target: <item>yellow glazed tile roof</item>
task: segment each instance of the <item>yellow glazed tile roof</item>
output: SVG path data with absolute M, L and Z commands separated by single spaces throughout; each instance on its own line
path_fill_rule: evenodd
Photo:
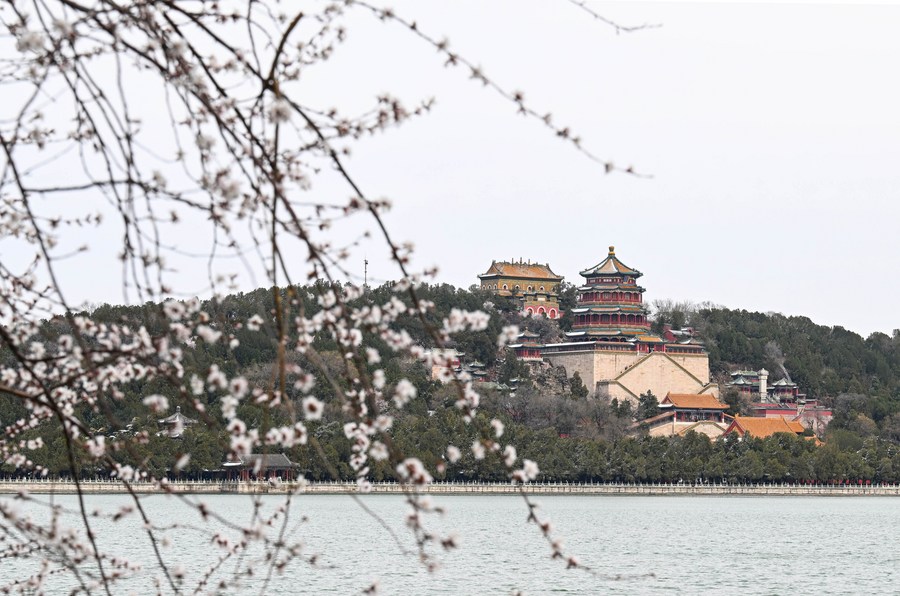
M 781 432 L 795 434 L 799 434 L 805 431 L 805 427 L 800 422 L 789 421 L 782 417 L 764 418 L 754 417 L 736 416 L 734 420 L 734 426 L 739 429 L 741 434 L 748 433 L 757 438 L 764 438 Z
M 556 281 L 563 280 L 562 276 L 556 275 L 546 264 L 530 263 L 514 263 L 499 261 L 494 261 L 486 273 L 480 275 L 479 277 L 496 276 L 501 276 L 552 280 Z
M 669 393 L 663 400 L 662 404 L 670 403 L 677 408 L 706 409 L 713 409 L 726 410 L 727 406 L 718 401 L 714 396 L 707 394 L 679 394 Z

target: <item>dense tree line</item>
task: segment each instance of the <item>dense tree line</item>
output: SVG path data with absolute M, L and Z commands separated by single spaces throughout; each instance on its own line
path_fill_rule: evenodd
M 812 438 L 781 434 L 763 439 L 728 437 L 716 440 L 694 433 L 670 438 L 622 435 L 628 421 L 617 418 L 608 406 L 593 412 L 613 420 L 611 429 L 596 425 L 593 432 L 580 431 L 561 436 L 558 428 L 526 419 L 526 423 L 514 423 L 499 412 L 484 411 L 481 416 L 499 415 L 507 420 L 505 435 L 518 446 L 519 456 L 535 460 L 540 467 L 543 481 L 592 482 L 855 482 L 900 482 L 900 445 L 875 437 L 863 439 L 848 430 L 834 430 L 825 446 L 818 446 Z M 436 471 L 435 479 L 453 481 L 507 481 L 507 472 L 498 454 L 490 453 L 478 460 L 467 448 L 475 439 L 475 433 L 451 406 L 404 414 L 394 425 L 395 444 Z M 122 453 L 120 459 L 125 463 L 144 462 L 156 475 L 170 474 L 171 465 L 182 453 L 191 453 L 191 463 L 176 476 L 187 478 L 211 478 L 225 456 L 223 437 L 212 436 L 200 425 L 189 427 L 178 440 L 150 433 L 147 443 L 135 453 Z M 346 462 L 351 447 L 337 422 L 311 426 L 321 453 L 311 445 L 295 447 L 286 454 L 310 480 L 338 479 L 351 480 L 355 477 Z M 69 476 L 69 464 L 62 459 L 61 432 L 43 432 L 46 446 L 34 452 L 34 459 L 62 476 Z M 376 481 L 397 479 L 388 465 L 374 463 L 370 475 Z M 443 446 L 449 444 L 460 446 L 463 457 L 453 464 L 447 461 Z M 83 478 L 97 475 L 89 468 L 77 468 Z M 576 406 L 578 414 L 591 409 Z M 599 427 L 605 438 L 595 436 Z

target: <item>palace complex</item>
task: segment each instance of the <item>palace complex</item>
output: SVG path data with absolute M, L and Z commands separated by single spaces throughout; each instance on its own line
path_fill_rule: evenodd
M 670 335 L 670 340 L 651 333 L 647 309 L 643 301 L 644 288 L 636 284 L 642 273 L 626 265 L 616 257 L 614 247 L 610 247 L 607 257 L 598 264 L 581 272 L 586 281 L 578 290 L 577 306 L 572 311 L 574 322 L 566 342 L 540 345 L 526 340 L 513 346 L 519 357 L 534 358 L 538 349 L 541 358 L 556 366 L 564 367 L 569 378 L 577 372 L 587 388 L 606 393 L 614 399 L 636 401 L 641 394 L 651 391 L 659 397 L 669 393 L 718 395 L 718 386 L 710 381 L 708 356 L 704 348 L 691 337 Z
M 520 258 L 519 262 L 494 261 L 486 272 L 478 276 L 481 288 L 495 293 L 501 296 L 517 298 L 520 302 L 523 314 L 543 315 L 550 319 L 558 319 L 561 315 L 558 298 L 559 284 L 564 278 L 553 273 L 548 264 L 524 262 Z
M 794 433 L 807 427 L 821 433 L 833 413 L 805 397 L 790 377 L 768 384 L 768 371 L 736 371 L 726 387 L 741 392 L 752 400 L 750 408 L 755 418 L 778 420 L 734 426 L 732 417 L 725 415 L 727 407 L 719 401 L 719 385 L 711 381 L 708 354 L 691 329 L 675 330 L 666 325 L 661 336 L 651 332 L 648 309 L 643 301 L 644 288 L 637 284 L 642 272 L 623 264 L 611 245 L 605 259 L 580 273 L 585 282 L 577 289 L 577 304 L 571 309 L 572 327 L 562 342 L 541 343 L 537 334 L 524 331 L 510 347 L 519 360 L 534 363 L 545 362 L 564 369 L 569 379 L 577 373 L 587 388 L 616 399 L 637 402 L 640 395 L 649 392 L 661 399 L 659 414 L 636 424 L 653 435 L 674 435 L 693 431 L 716 437 L 728 432 L 745 432 L 758 436 L 769 429 L 784 428 Z M 487 272 L 479 276 L 482 288 L 504 296 L 519 296 L 523 314 L 544 315 L 554 319 L 562 314 L 558 302 L 559 284 L 563 278 L 554 274 L 548 265 L 520 262 L 493 262 Z
M 798 385 L 787 378 L 783 378 L 771 384 L 768 383 L 768 371 L 764 368 L 758 371 L 739 370 L 731 373 L 731 382 L 727 383 L 726 387 L 733 388 L 744 394 L 754 397 L 758 396 L 761 403 L 778 403 L 786 401 L 795 401 L 807 397 L 799 393 Z
M 725 388 L 737 391 L 751 400 L 750 409 L 754 417 L 785 420 L 799 423 L 817 433 L 822 433 L 833 417 L 832 409 L 821 406 L 816 399 L 812 399 L 799 392 L 799 387 L 786 376 L 770 384 L 768 380 L 769 372 L 764 368 L 758 371 L 740 370 L 731 373 L 731 381 L 725 384 Z

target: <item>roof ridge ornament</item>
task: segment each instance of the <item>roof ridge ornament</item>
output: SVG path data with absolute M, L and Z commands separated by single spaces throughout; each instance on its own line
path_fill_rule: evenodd
M 611 245 L 610 247 L 609 245 L 609 256 L 614 256 L 615 254 L 615 247 Z

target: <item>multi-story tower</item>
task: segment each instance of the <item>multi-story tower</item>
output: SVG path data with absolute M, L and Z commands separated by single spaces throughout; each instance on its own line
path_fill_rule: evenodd
M 585 284 L 578 289 L 577 307 L 572 310 L 574 317 L 572 331 L 567 334 L 570 338 L 594 339 L 604 341 L 631 341 L 636 340 L 642 343 L 664 343 L 662 339 L 651 335 L 649 329 L 648 312 L 643 303 L 644 288 L 638 285 L 636 280 L 643 274 L 625 265 L 616 257 L 614 247 L 610 245 L 608 256 L 599 264 L 579 273 L 585 278 Z
M 616 398 L 636 401 L 643 392 L 651 391 L 659 398 L 668 394 L 718 394 L 718 386 L 710 381 L 708 356 L 704 348 L 691 339 L 668 341 L 651 333 L 647 310 L 643 302 L 644 289 L 636 283 L 642 273 L 627 266 L 616 257 L 614 247 L 610 247 L 607 257 L 597 265 L 581 272 L 586 281 L 578 290 L 577 307 L 572 309 L 574 321 L 566 342 L 546 344 L 540 347 L 542 358 L 556 366 L 563 366 L 570 377 L 576 372 L 588 388 Z

